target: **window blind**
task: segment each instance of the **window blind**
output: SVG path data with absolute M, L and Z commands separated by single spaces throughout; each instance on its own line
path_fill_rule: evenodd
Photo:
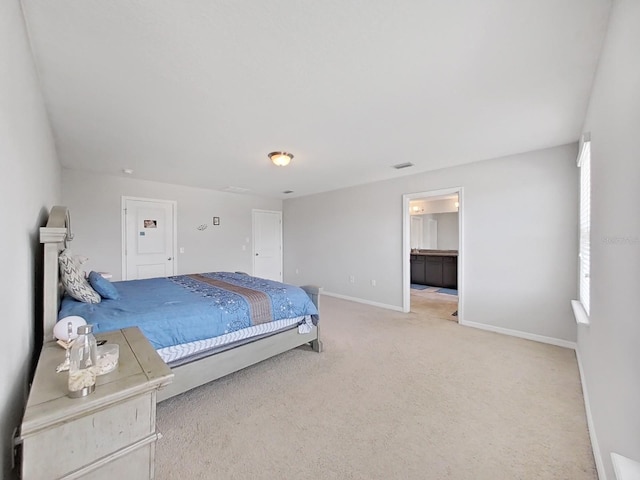
M 590 170 L 591 157 L 590 146 L 590 141 L 584 140 L 578 160 L 578 165 L 580 168 L 580 230 L 579 253 L 579 299 L 587 315 L 589 315 L 590 309 L 590 195 L 591 191 Z

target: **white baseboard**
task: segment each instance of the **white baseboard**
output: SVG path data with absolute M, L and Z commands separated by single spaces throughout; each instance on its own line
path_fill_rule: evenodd
M 583 370 L 580 353 L 578 348 L 576 348 L 576 355 L 582 388 L 584 402 L 587 422 L 587 424 L 595 462 L 599 480 L 607 480 L 607 475 L 604 466 L 603 460 L 595 431 L 588 393 Z
M 395 311 L 403 312 L 402 307 L 386 304 L 371 301 L 355 297 L 348 296 L 327 291 L 323 290 L 321 295 L 324 295 L 342 299 L 364 304 Z
M 474 322 L 459 320 L 459 324 L 466 326 L 480 329 L 517 337 L 539 342 L 576 350 L 576 342 L 569 341 L 520 331 Z

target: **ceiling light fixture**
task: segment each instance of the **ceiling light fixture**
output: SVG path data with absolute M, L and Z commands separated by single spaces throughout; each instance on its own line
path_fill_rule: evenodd
M 294 157 L 292 154 L 285 152 L 280 151 L 278 152 L 272 152 L 267 155 L 276 166 L 287 166 Z

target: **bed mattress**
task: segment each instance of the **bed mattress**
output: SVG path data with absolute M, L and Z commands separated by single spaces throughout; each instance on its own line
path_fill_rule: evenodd
M 230 349 L 273 334 L 295 328 L 301 333 L 306 333 L 310 330 L 312 322 L 310 315 L 288 319 L 284 319 L 258 325 L 216 337 L 168 347 L 157 350 L 158 354 L 169 366 L 174 367 L 217 353 Z

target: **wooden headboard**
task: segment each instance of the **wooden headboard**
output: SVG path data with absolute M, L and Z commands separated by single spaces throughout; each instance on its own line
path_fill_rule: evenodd
M 54 206 L 51 210 L 46 226 L 40 228 L 40 243 L 44 244 L 43 287 L 43 339 L 44 343 L 54 340 L 53 329 L 57 320 L 61 296 L 61 288 L 59 280 L 59 273 L 58 258 L 59 252 L 66 248 L 67 243 L 73 239 L 68 208 L 62 206 Z

